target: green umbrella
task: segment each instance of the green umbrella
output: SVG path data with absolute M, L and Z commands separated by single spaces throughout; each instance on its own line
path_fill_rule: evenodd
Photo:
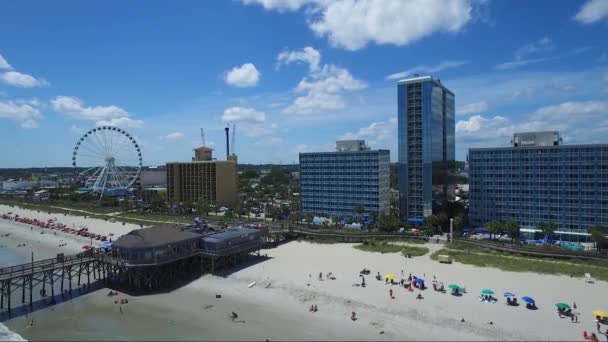
M 491 295 L 495 294 L 494 293 L 493 291 L 488 289 L 484 289 L 483 291 L 482 289 L 482 294 Z
M 555 306 L 560 309 L 570 309 L 570 305 L 569 305 L 565 303 L 556 303 Z
M 459 286 L 454 284 L 450 284 L 449 286 L 448 284 L 448 288 L 453 289 L 459 289 Z

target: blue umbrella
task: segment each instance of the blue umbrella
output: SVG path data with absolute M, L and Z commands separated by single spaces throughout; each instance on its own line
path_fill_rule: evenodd
M 522 300 L 528 303 L 535 303 L 535 300 L 532 298 L 527 296 L 523 296 L 525 297 L 522 297 Z
M 424 282 L 424 279 L 422 278 L 418 278 L 414 281 L 419 282 Z
M 515 294 L 510 292 L 505 292 L 504 295 L 504 297 L 515 297 Z

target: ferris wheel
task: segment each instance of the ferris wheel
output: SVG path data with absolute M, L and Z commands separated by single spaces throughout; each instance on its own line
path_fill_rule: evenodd
M 85 133 L 77 142 L 72 155 L 72 165 L 80 182 L 88 189 L 103 196 L 120 195 L 125 194 L 133 185 L 140 175 L 142 164 L 142 156 L 140 148 L 133 136 L 124 130 L 114 126 L 101 126 L 92 129 Z

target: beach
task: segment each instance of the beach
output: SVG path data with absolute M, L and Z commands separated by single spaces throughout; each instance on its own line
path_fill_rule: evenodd
M 260 251 L 268 258 L 252 258 L 250 264 L 218 275 L 206 275 L 170 293 L 135 297 L 119 294 L 117 298 L 107 296 L 109 289 L 99 290 L 29 314 L 37 322 L 30 328 L 23 316 L 3 322 L 13 331 L 30 340 L 155 340 L 458 340 L 582 340 L 583 331 L 596 332 L 592 309 L 608 310 L 608 282 L 585 283 L 584 279 L 531 273 L 517 273 L 460 264 L 441 264 L 425 256 L 407 259 L 399 253 L 380 254 L 356 250 L 353 244 L 319 244 L 295 241 Z M 13 252 L 17 243 L 33 244 L 35 255 L 77 252 L 86 239 L 68 242 L 66 247 L 58 248 L 59 240 L 79 239 L 72 234 L 59 237 L 33 230 L 15 223 L 0 222 L 0 235 L 10 231 L 9 237 L 2 237 L 0 243 Z M 394 273 L 400 280 L 402 269 L 406 278 L 410 274 L 425 278 L 428 290 L 408 292 L 402 287 L 374 279 L 375 273 Z M 507 291 L 536 299 L 538 310 L 507 306 L 502 294 Z M 434 277 L 447 285 L 453 283 L 466 287 L 467 292 L 459 297 L 434 291 L 430 285 Z M 554 303 L 576 303 L 580 323 L 572 323 L 569 318 L 558 318 Z M 90 230 L 116 228 L 116 236 L 126 233 L 127 227 L 119 223 L 112 226 L 106 221 L 85 219 Z M 482 289 L 493 289 L 497 303 L 480 302 L 479 296 Z M 366 277 L 367 287 L 353 286 L 362 282 L 358 271 L 368 268 L 372 273 Z M 82 225 L 80 217 L 59 217 L 63 221 Z M 30 249 L 21 247 L 22 256 L 15 256 L 27 262 Z M 129 303 L 122 306 L 113 302 L 117 299 L 127 298 Z M 19 215 L 33 218 L 34 211 L 24 210 Z M 10 211 L 17 212 L 14 208 L 0 208 L 0 214 Z M 426 245 L 433 251 L 441 246 L 433 243 Z M 309 312 L 310 305 L 318 306 L 318 312 Z M 229 317 L 233 311 L 239 315 L 234 321 Z M 330 271 L 336 280 L 325 278 Z M 389 289 L 393 290 L 394 299 L 389 298 Z M 350 320 L 353 310 L 358 320 Z M 415 299 L 420 292 L 424 299 Z M 321 271 L 324 280 L 317 278 Z M 40 219 L 49 217 L 46 212 Z

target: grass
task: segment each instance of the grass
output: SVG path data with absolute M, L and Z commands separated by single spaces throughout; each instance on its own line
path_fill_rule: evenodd
M 402 249 L 402 253 L 404 256 L 409 254 L 413 257 L 421 256 L 426 255 L 429 251 L 430 250 L 426 247 L 416 246 L 407 246 L 407 245 Z
M 501 252 L 485 252 L 480 248 L 466 245 L 466 250 L 459 250 L 463 247 L 454 243 L 455 248 L 441 249 L 435 252 L 431 255 L 431 259 L 436 260 L 440 254 L 446 254 L 456 261 L 464 264 L 482 267 L 488 267 L 497 268 L 505 271 L 520 272 L 529 272 L 545 274 L 564 275 L 568 275 L 574 277 L 583 277 L 585 273 L 589 273 L 595 278 L 601 280 L 608 281 L 608 266 L 606 262 L 598 261 L 589 261 L 577 259 L 566 261 L 558 261 L 554 259 L 512 256 Z
M 361 244 L 354 246 L 354 248 L 364 251 L 372 252 L 387 253 L 394 253 L 401 252 L 405 255 L 408 254 L 412 256 L 421 256 L 427 254 L 429 251 L 429 249 L 425 247 L 397 244 L 391 243 L 385 240 L 380 241 L 376 240 L 366 240 Z

